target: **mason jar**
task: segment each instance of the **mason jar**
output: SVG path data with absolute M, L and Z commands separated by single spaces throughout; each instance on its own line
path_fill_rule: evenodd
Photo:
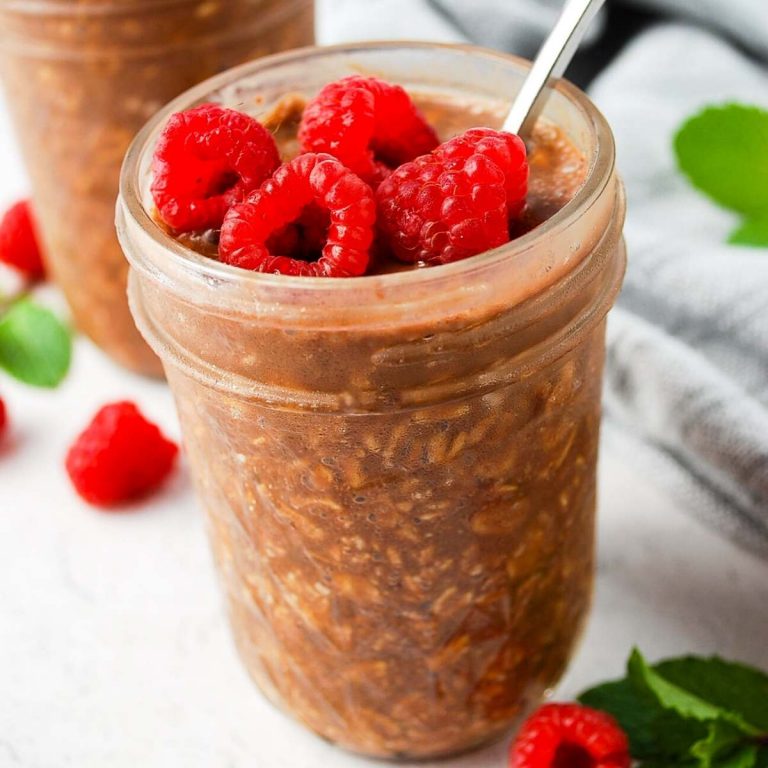
M 140 373 L 160 375 L 161 365 L 136 331 L 125 298 L 127 265 L 114 235 L 114 211 L 121 161 L 134 134 L 163 104 L 198 82 L 232 66 L 268 53 L 313 43 L 313 0 L 34 0 L 4 0 L 0 5 L 0 72 L 15 129 L 31 180 L 35 211 L 40 224 L 49 270 L 65 294 L 77 326 L 116 361 Z
M 565 82 L 558 84 L 543 113 L 585 155 L 587 177 L 571 201 L 541 225 L 500 248 L 454 264 L 357 278 L 308 278 L 248 272 L 197 254 L 167 235 L 151 218 L 150 166 L 154 145 L 170 113 L 212 101 L 262 114 L 286 92 L 312 95 L 327 82 L 352 73 L 370 73 L 401 84 L 414 95 L 491 102 L 513 95 L 529 66 L 523 60 L 477 48 L 408 43 L 376 44 L 302 50 L 248 64 L 195 88 L 158 112 L 133 143 L 123 167 L 118 232 L 131 268 L 128 294 L 137 325 L 163 363 L 176 402 L 197 494 L 208 515 L 210 535 L 239 652 L 254 681 L 268 697 L 320 735 L 348 749 L 383 758 L 423 758 L 453 754 L 500 737 L 544 697 L 564 671 L 587 617 L 593 585 L 596 479 L 605 319 L 622 282 L 624 199 L 614 168 L 614 142 L 604 119 L 583 93 Z

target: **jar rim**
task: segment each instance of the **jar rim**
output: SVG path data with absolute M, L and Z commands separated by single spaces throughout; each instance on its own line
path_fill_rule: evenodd
M 125 242 L 125 229 L 129 224 L 138 225 L 146 242 L 162 249 L 168 260 L 161 269 L 154 263 L 150 270 L 156 278 L 168 271 L 179 277 L 210 285 L 232 284 L 257 291 L 270 291 L 283 297 L 293 295 L 295 303 L 305 302 L 311 293 L 313 301 L 322 302 L 324 298 L 353 301 L 363 291 L 378 293 L 439 287 L 441 283 L 471 277 L 521 255 L 545 239 L 568 228 L 599 198 L 613 175 L 615 156 L 613 137 L 605 118 L 584 93 L 568 81 L 560 80 L 553 87 L 582 114 L 595 150 L 589 160 L 586 178 L 572 199 L 548 219 L 534 229 L 497 248 L 464 260 L 423 269 L 348 278 L 318 277 L 296 277 L 247 271 L 204 256 L 181 244 L 156 223 L 143 204 L 140 173 L 146 153 L 152 149 L 159 132 L 171 114 L 208 100 L 207 96 L 266 69 L 288 63 L 333 55 L 407 50 L 420 51 L 435 50 L 484 58 L 526 70 L 531 63 L 520 57 L 473 45 L 414 41 L 377 41 L 372 42 L 306 47 L 248 62 L 209 79 L 180 95 L 155 114 L 135 137 L 125 157 L 121 173 L 118 206 L 118 233 Z M 133 267 L 138 267 L 137 259 L 126 253 Z

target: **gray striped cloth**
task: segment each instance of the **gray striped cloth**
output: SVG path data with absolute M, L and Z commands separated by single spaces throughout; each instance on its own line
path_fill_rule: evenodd
M 768 70 L 755 60 L 750 60 L 723 39 L 699 28 L 670 23 L 653 29 L 636 39 L 593 85 L 591 93 L 616 133 L 619 167 L 627 187 L 629 213 L 625 230 L 631 262 L 618 306 L 609 319 L 606 410 L 636 444 L 627 449 L 678 497 L 680 503 L 747 547 L 768 556 L 768 248 L 735 247 L 724 242 L 736 219 L 698 194 L 677 171 L 670 140 L 678 124 L 706 104 L 739 101 L 768 107 Z M 762 5 L 763 16 L 768 18 L 768 5 Z
M 610 450 L 621 452 L 654 483 L 664 486 L 683 507 L 749 549 L 768 557 L 768 249 L 731 246 L 724 242 L 736 219 L 694 191 L 676 169 L 671 140 L 681 121 L 705 105 L 737 101 L 768 107 L 768 3 L 764 0 L 716 0 L 627 0 L 627 4 L 668 11 L 669 17 L 633 39 L 591 85 L 591 96 L 605 113 L 616 135 L 619 167 L 628 193 L 627 239 L 630 259 L 624 290 L 609 320 L 605 402 L 608 419 L 604 436 Z M 321 0 L 320 35 L 324 42 L 390 38 L 471 41 L 531 56 L 558 13 L 557 0 L 366 0 Z M 592 32 L 593 46 L 600 35 L 603 17 Z

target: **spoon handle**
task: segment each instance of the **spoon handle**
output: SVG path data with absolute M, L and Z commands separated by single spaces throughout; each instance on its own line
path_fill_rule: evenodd
M 542 46 L 515 99 L 501 129 L 524 137 L 529 134 L 544 103 L 548 94 L 548 86 L 553 79 L 562 77 L 589 25 L 605 0 L 567 0 L 555 25 Z

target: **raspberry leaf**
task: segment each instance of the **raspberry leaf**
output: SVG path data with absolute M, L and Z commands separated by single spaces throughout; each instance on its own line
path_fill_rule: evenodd
M 761 218 L 746 218 L 729 236 L 728 242 L 732 244 L 760 247 L 768 247 L 768 212 Z
M 707 108 L 686 121 L 675 136 L 674 147 L 680 169 L 687 175 L 691 183 L 722 206 L 751 217 L 758 217 L 768 214 L 768 111 L 755 107 L 732 103 Z
M 57 386 L 67 373 L 71 359 L 71 337 L 69 332 L 53 313 L 25 298 L 14 303 L 0 319 L 0 367 L 17 379 L 30 385 L 49 388 Z

